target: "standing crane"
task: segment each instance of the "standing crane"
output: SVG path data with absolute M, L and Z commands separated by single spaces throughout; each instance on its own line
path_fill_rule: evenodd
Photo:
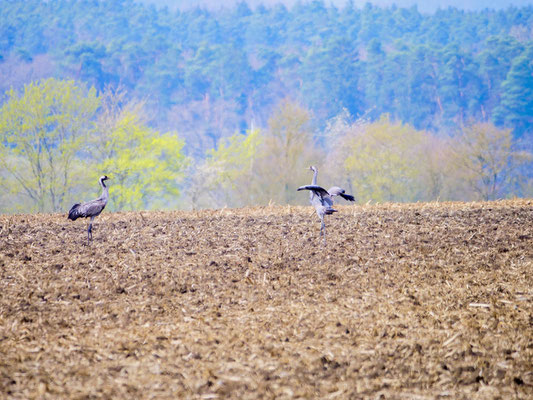
M 324 217 L 338 211 L 333 208 L 333 197 L 339 196 L 349 201 L 353 201 L 355 200 L 353 196 L 345 193 L 345 190 L 339 187 L 335 186 L 327 190 L 317 185 L 317 180 L 318 170 L 314 165 L 308 168 L 313 172 L 313 176 L 311 185 L 302 186 L 297 189 L 298 191 L 305 190 L 310 190 L 310 202 L 314 207 L 321 221 L 321 225 L 320 236 L 324 235 L 324 245 L 326 242 L 326 231 Z
M 68 218 L 74 221 L 78 218 L 90 218 L 90 220 L 87 232 L 88 232 L 88 240 L 87 242 L 89 246 L 89 243 L 92 238 L 92 224 L 94 219 L 102 212 L 106 205 L 108 201 L 109 196 L 108 189 L 104 182 L 109 179 L 106 175 L 102 175 L 99 179 L 100 186 L 102 187 L 102 194 L 97 198 L 93 200 L 83 203 L 77 203 L 73 205 L 68 214 Z

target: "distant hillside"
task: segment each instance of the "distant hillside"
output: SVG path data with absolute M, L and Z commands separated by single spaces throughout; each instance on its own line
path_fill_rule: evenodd
M 131 0 L 117 2 L 72 0 L 52 1 L 29 0 L 24 2 L 0 2 L 0 92 L 45 77 L 70 78 L 83 81 L 100 91 L 107 86 L 122 85 L 132 98 L 146 99 L 154 124 L 163 129 L 178 129 L 197 155 L 217 145 L 219 139 L 255 126 L 265 126 L 275 107 L 285 98 L 294 99 L 311 112 L 315 129 L 322 129 L 331 118 L 346 112 L 353 118 L 378 119 L 383 113 L 421 129 L 450 133 L 467 121 L 481 120 L 512 128 L 517 137 L 531 134 L 533 118 L 533 66 L 530 61 L 533 57 L 533 6 L 469 12 L 453 8 L 444 9 L 433 14 L 425 14 L 414 8 L 380 8 L 369 4 L 336 8 L 319 1 L 298 3 L 288 8 L 280 4 L 253 7 L 241 2 L 230 8 L 210 10 L 196 8 L 171 12 Z M 461 3 L 466 6 L 482 4 L 477 1 Z M 157 5 L 170 3 L 158 0 Z

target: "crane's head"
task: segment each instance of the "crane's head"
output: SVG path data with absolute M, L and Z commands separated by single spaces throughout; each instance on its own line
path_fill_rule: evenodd
M 104 181 L 109 179 L 110 178 L 106 175 L 104 175 L 100 177 L 100 181 Z
M 315 166 L 310 166 L 309 169 L 310 170 L 314 172 L 317 172 L 317 167 Z

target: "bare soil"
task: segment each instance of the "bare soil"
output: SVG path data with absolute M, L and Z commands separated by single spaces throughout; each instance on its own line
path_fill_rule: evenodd
M 139 398 L 264 399 L 274 398 L 367 399 L 532 399 L 533 395 L 533 200 L 517 200 L 485 203 L 441 203 L 401 205 L 339 206 L 339 213 L 327 217 L 328 241 L 324 247 L 318 237 L 320 223 L 310 207 L 273 207 L 191 212 L 151 212 L 103 213 L 95 222 L 92 245 L 86 246 L 86 221 L 68 221 L 65 215 L 0 215 L 0 398 L 47 399 Z

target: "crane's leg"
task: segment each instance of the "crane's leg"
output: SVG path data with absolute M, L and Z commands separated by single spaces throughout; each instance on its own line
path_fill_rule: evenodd
M 324 242 L 324 245 L 326 245 L 326 228 L 325 223 L 323 218 L 322 217 L 322 222 L 321 233 L 323 229 Z
M 94 219 L 94 217 L 91 217 L 90 222 L 88 228 L 88 246 L 90 241 L 91 239 L 92 241 L 92 223 Z
M 326 230 L 325 225 L 324 216 L 322 216 L 320 217 L 321 221 L 321 224 L 320 237 L 324 236 L 324 245 L 326 242 Z

